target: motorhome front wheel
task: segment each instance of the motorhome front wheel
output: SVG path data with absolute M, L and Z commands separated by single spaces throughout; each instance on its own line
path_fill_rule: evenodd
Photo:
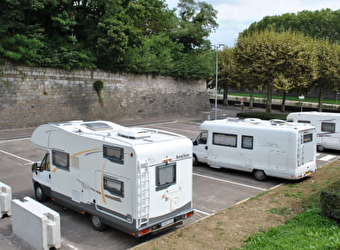
M 34 186 L 35 194 L 36 199 L 40 202 L 46 201 L 48 197 L 45 194 L 40 184 L 36 183 Z

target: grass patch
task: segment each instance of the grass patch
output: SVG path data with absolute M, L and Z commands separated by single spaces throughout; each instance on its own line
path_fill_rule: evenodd
M 248 238 L 246 243 L 243 249 L 248 250 L 270 250 L 274 249 L 278 250 L 295 249 L 304 250 L 302 249 L 333 250 L 340 250 L 340 226 L 334 221 L 320 215 L 321 211 L 319 208 L 313 208 L 304 211 L 290 220 L 288 220 L 286 224 L 273 228 L 265 232 L 261 232 Z M 271 211 L 275 213 L 279 211 Z
M 237 96 L 250 97 L 251 94 L 249 93 L 228 93 L 228 95 L 233 96 Z M 332 104 L 340 104 L 340 102 L 336 100 L 328 99 L 323 99 L 323 103 Z M 303 101 L 303 102 L 307 102 L 318 103 L 318 98 L 314 98 L 306 97 L 305 98 Z M 299 103 L 300 99 L 297 97 L 299 96 L 288 96 L 287 95 L 286 100 L 294 101 L 298 101 Z M 254 99 L 255 98 L 259 98 L 266 99 L 266 95 L 264 94 L 253 94 Z M 273 94 L 272 99 L 277 99 L 281 100 L 282 98 L 283 97 L 278 95 L 274 95 Z

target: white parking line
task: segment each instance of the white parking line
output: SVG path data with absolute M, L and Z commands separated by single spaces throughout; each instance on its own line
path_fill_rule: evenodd
M 209 213 L 196 209 L 194 209 L 194 211 L 200 213 L 204 215 L 208 215 L 207 216 L 211 215 L 211 213 Z
M 263 191 L 267 191 L 267 189 L 265 189 L 257 187 L 244 184 L 230 181 L 226 180 L 213 177 L 201 175 L 199 174 L 193 173 L 193 175 L 204 178 L 213 180 L 221 182 L 223 182 L 231 184 L 240 186 L 244 187 L 258 190 Z
M 26 161 L 30 163 L 34 163 L 35 162 L 30 160 L 16 155 L 2 150 L 0 150 L 1 153 L 6 154 L 15 158 Z
M 331 155 L 327 155 L 323 157 L 316 160 L 327 161 L 328 161 L 335 158 L 336 157 L 338 156 Z
M 196 134 L 200 133 L 195 131 L 189 130 L 185 130 L 181 129 L 171 128 L 169 129 L 170 128 L 154 125 L 149 125 L 149 127 L 153 127 L 165 130 L 168 129 L 172 131 L 179 131 L 183 133 L 183 132 L 195 134 Z

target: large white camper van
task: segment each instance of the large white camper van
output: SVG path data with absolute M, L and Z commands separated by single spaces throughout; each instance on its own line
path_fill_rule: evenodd
M 227 168 L 251 172 L 256 180 L 264 180 L 269 176 L 277 177 L 287 179 L 299 179 L 314 173 L 316 169 L 315 128 L 310 125 L 305 125 L 288 123 L 281 120 L 263 121 L 264 120 L 250 118 L 244 120 L 232 119 L 228 119 L 209 121 L 203 122 L 200 126 L 200 133 L 193 142 L 193 159 L 194 165 L 200 162 L 207 163 L 210 167 L 217 168 Z
M 169 227 L 181 224 L 183 220 L 193 215 L 192 198 L 192 141 L 184 136 L 164 131 L 139 128 L 130 128 L 121 126 L 111 122 L 103 121 L 84 122 L 80 120 L 60 123 L 52 123 L 39 126 L 32 135 L 31 140 L 36 146 L 47 150 L 47 153 L 40 164 L 35 163 L 32 167 L 34 188 L 37 200 L 42 201 L 47 198 L 51 198 L 64 206 L 90 215 L 92 226 L 98 230 L 103 230 L 108 225 L 116 228 L 137 237 Z
M 317 112 L 311 111 L 313 112 L 296 112 L 288 114 L 287 121 L 302 123 L 308 123 L 316 127 L 316 135 L 317 151 L 324 151 L 325 149 L 329 149 L 340 150 L 340 113 L 329 113 Z

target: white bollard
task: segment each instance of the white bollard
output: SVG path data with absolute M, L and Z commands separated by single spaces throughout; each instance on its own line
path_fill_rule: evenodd
M 5 215 L 11 216 L 11 206 L 12 194 L 11 187 L 1 182 L 0 183 L 0 219 Z
M 59 213 L 58 213 L 36 201 L 29 197 L 24 197 L 23 201 L 19 200 L 12 200 L 12 225 L 13 233 L 24 240 L 29 244 L 35 249 L 41 249 L 48 250 L 52 248 L 60 249 L 61 245 L 60 218 Z

